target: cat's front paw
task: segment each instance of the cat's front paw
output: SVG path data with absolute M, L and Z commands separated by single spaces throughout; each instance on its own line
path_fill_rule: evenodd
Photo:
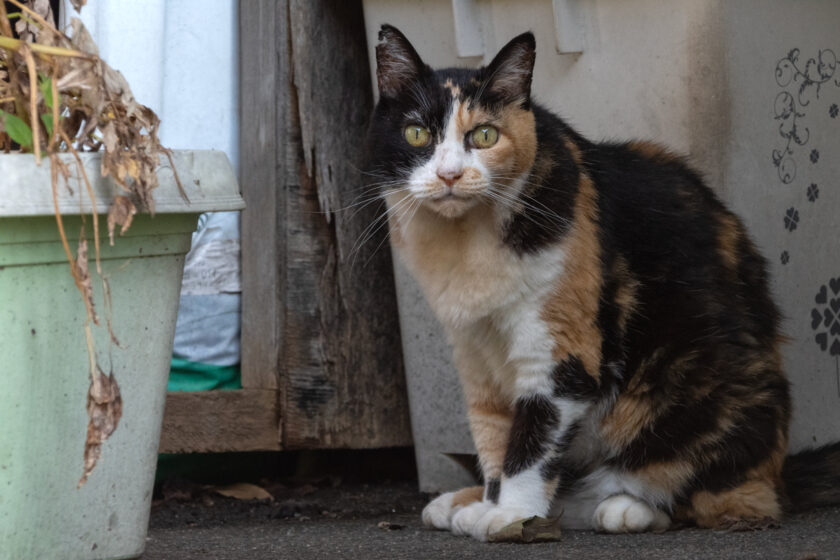
M 425 526 L 445 530 L 451 529 L 451 522 L 454 514 L 470 504 L 481 501 L 483 493 L 483 487 L 478 486 L 464 488 L 455 492 L 448 492 L 441 495 L 430 502 L 422 511 L 422 519 Z
M 518 507 L 502 506 L 482 502 L 468 506 L 452 517 L 452 533 L 468 535 L 480 541 L 487 541 L 490 535 L 496 533 L 511 523 L 532 517 L 534 513 Z
M 422 520 L 425 526 L 443 530 L 450 530 L 452 517 L 455 512 L 453 507 L 453 503 L 455 492 L 447 492 L 439 496 L 427 504 L 422 511 Z
M 453 533 L 459 535 L 471 535 L 472 529 L 489 510 L 495 507 L 494 503 L 480 501 L 482 502 L 475 502 L 466 506 L 452 516 L 451 528 Z

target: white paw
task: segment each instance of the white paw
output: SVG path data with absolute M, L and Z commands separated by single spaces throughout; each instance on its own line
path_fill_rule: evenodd
M 641 532 L 652 530 L 666 530 L 671 522 L 668 515 L 661 511 L 653 508 L 644 502 L 626 494 L 620 494 L 608 498 L 601 502 L 595 510 L 593 523 L 596 530 L 612 533 Z
M 451 528 L 453 533 L 459 535 L 470 535 L 474 526 L 476 525 L 486 512 L 494 507 L 493 503 L 480 501 L 468 505 L 455 512 L 451 519 Z
M 422 520 L 425 526 L 445 530 L 450 529 L 452 517 L 455 512 L 461 508 L 457 507 L 453 509 L 453 499 L 456 492 L 447 492 L 434 499 L 426 505 L 422 512 Z
M 506 526 L 516 521 L 532 517 L 534 514 L 521 508 L 515 507 L 498 506 L 493 504 L 482 502 L 482 507 L 467 513 L 467 507 L 453 517 L 453 533 L 466 534 L 480 541 L 487 541 L 489 536 L 499 531 Z

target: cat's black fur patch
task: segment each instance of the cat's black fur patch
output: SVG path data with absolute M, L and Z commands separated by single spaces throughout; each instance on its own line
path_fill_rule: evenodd
M 570 356 L 564 361 L 560 363 L 555 367 L 553 372 L 554 392 L 554 397 L 562 397 L 584 399 L 594 399 L 600 394 L 600 386 L 597 380 L 587 372 L 581 360 L 576 356 Z
M 513 476 L 535 463 L 545 452 L 549 443 L 549 436 L 556 427 L 559 421 L 559 413 L 549 399 L 541 395 L 535 395 L 524 399 L 520 399 L 516 404 L 507 452 L 505 456 L 503 471 L 506 476 Z
M 486 482 L 485 500 L 489 501 L 493 503 L 498 503 L 500 491 L 500 478 L 492 478 Z

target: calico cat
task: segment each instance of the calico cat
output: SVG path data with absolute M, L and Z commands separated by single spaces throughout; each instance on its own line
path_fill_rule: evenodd
M 779 313 L 769 294 L 766 266 L 740 221 L 681 159 L 651 142 L 593 143 L 530 99 L 535 37 L 529 32 L 512 39 L 485 68 L 431 70 L 397 28 L 384 25 L 376 51 L 379 98 L 368 134 L 369 170 L 387 203 L 391 242 L 414 275 L 450 340 L 467 402 L 470 425 L 485 485 L 443 494 L 423 509 L 424 523 L 482 540 L 510 523 L 530 516 L 559 516 L 562 526 L 616 532 L 664 530 L 677 520 L 705 527 L 745 526 L 779 519 L 783 511 L 840 502 L 840 444 L 786 458 L 790 403 L 788 383 L 781 369 Z

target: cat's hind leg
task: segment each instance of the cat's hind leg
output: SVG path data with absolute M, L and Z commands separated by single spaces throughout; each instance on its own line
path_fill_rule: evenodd
M 671 520 L 668 512 L 671 501 L 661 487 L 650 486 L 639 476 L 609 468 L 600 468 L 571 483 L 568 489 L 559 494 L 553 506 L 551 516 L 559 516 L 562 528 L 581 530 L 593 530 L 611 533 L 658 531 L 666 530 L 670 525 Z
M 482 486 L 466 487 L 454 492 L 448 492 L 439 496 L 426 505 L 422 512 L 422 518 L 424 525 L 438 529 L 445 530 L 451 529 L 451 524 L 453 515 L 465 507 L 475 503 L 481 503 L 484 491 Z

